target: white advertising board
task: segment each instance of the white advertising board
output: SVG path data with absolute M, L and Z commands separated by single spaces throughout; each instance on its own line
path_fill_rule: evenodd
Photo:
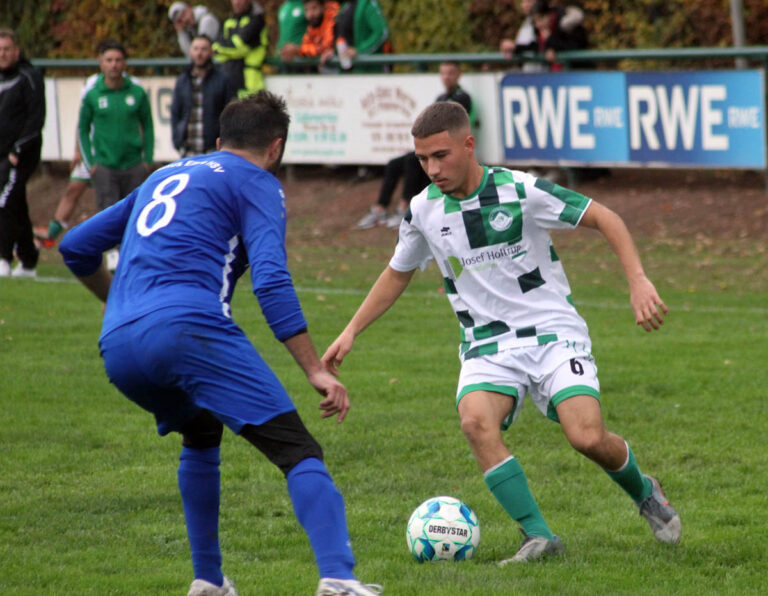
M 340 164 L 383 165 L 391 158 L 412 150 L 411 126 L 419 112 L 433 101 L 444 89 L 437 74 L 382 75 L 280 75 L 267 77 L 267 89 L 285 97 L 291 116 L 291 126 L 284 159 L 286 164 Z M 85 77 L 47 79 L 48 114 L 44 134 L 44 159 L 71 160 L 74 151 L 80 100 Z M 489 72 L 462 76 L 461 85 L 470 93 L 479 117 L 480 127 L 476 132 L 479 158 L 497 164 L 502 153 L 498 125 L 497 77 Z M 170 108 L 175 77 L 140 77 L 139 81 L 148 93 L 153 113 L 155 140 L 155 162 L 170 162 L 180 158 L 171 143 Z
M 274 76 L 267 79 L 267 89 L 285 97 L 292 119 L 284 160 L 289 163 L 381 164 L 412 149 L 410 129 L 416 116 L 443 91 L 438 76 L 408 75 L 362 75 L 358 76 L 330 75 L 312 76 Z

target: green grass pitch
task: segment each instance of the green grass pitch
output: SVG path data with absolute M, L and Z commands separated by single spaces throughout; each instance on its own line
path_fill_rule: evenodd
M 658 476 L 683 519 L 683 538 L 678 547 L 658 544 L 628 498 L 597 467 L 570 449 L 558 428 L 528 404 L 505 438 L 524 468 L 545 515 L 568 549 L 562 558 L 525 566 L 497 568 L 494 562 L 512 555 L 521 541 L 516 529 L 489 493 L 461 434 L 454 407 L 458 330 L 434 268 L 419 274 L 394 309 L 361 336 L 341 369 L 354 405 L 343 425 L 319 419 L 317 400 L 289 355 L 272 337 L 246 282 L 239 285 L 233 304 L 233 315 L 285 383 L 307 425 L 325 448 L 327 465 L 346 500 L 349 525 L 361 580 L 385 585 L 385 595 L 598 594 L 761 594 L 768 574 L 768 299 L 768 280 L 754 259 L 765 261 L 765 244 L 754 240 L 722 242 L 718 251 L 702 255 L 692 239 L 668 244 L 638 238 L 647 271 L 672 311 L 662 331 L 649 335 L 634 326 L 623 277 L 609 250 L 587 231 L 556 239 L 571 282 L 575 303 L 589 324 L 600 374 L 606 425 L 630 441 L 642 470 Z M 50 253 L 39 274 L 50 282 L 0 279 L 0 593 L 19 595 L 183 595 L 192 578 L 176 476 L 179 438 L 158 438 L 151 417 L 123 398 L 106 380 L 96 345 L 102 308 L 84 288 L 71 281 L 60 261 Z M 242 596 L 312 595 L 318 581 L 309 544 L 294 517 L 281 474 L 242 440 L 228 433 L 223 441 L 221 538 L 225 573 L 234 578 Z M 315 342 L 321 354 L 349 319 L 387 259 L 388 249 L 374 247 L 364 255 L 336 247 L 294 244 L 290 249 L 292 270 Z M 405 525 L 413 509 L 427 497 L 448 494 L 468 502 L 480 519 L 483 539 L 473 560 L 463 563 L 417 564 L 406 550 Z

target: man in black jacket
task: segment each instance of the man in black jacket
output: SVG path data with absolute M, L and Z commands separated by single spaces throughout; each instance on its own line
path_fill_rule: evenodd
M 26 184 L 40 160 L 42 144 L 42 129 L 45 118 L 45 100 L 43 78 L 22 54 L 14 31 L 2 28 L 0 32 L 0 277 L 35 277 L 39 253 L 35 245 L 26 197 Z M 11 271 L 11 266 L 14 256 L 14 246 L 20 263 Z
M 212 53 L 211 40 L 203 35 L 198 35 L 193 38 L 190 48 L 191 63 L 177 79 L 173 94 L 171 110 L 172 140 L 175 148 L 179 151 L 182 157 L 206 153 L 216 150 L 216 140 L 219 135 L 219 117 L 227 103 L 236 96 L 236 87 L 220 68 L 212 63 Z

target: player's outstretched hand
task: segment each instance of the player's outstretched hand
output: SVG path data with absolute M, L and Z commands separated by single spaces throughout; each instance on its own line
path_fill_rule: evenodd
M 630 300 L 635 316 L 636 324 L 641 326 L 648 332 L 659 329 L 662 324 L 663 326 L 664 316 L 669 312 L 666 306 L 659 296 L 653 284 L 644 276 L 630 283 Z
M 341 333 L 337 339 L 330 346 L 322 357 L 321 361 L 326 369 L 335 376 L 338 376 L 339 372 L 338 368 L 342 363 L 345 356 L 351 351 L 354 340 L 354 336 L 346 331 Z
M 322 411 L 321 418 L 327 418 L 337 414 L 337 422 L 341 423 L 344 419 L 350 407 L 350 403 L 345 386 L 326 370 L 321 369 L 307 376 L 309 383 L 325 398 L 320 402 L 319 407 Z

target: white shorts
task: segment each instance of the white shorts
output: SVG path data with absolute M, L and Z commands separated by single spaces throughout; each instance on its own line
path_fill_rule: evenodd
M 90 173 L 82 161 L 79 161 L 72 170 L 70 174 L 70 180 L 77 180 L 85 182 L 90 182 L 91 178 Z
M 579 395 L 590 395 L 599 400 L 599 385 L 596 366 L 588 343 L 563 340 L 538 346 L 507 349 L 494 354 L 473 358 L 463 362 L 458 382 L 456 404 L 468 393 L 479 390 L 501 393 L 515 398 L 514 408 L 502 424 L 502 430 L 506 430 L 520 412 L 526 393 L 545 416 L 557 422 L 556 406 L 566 399 Z

